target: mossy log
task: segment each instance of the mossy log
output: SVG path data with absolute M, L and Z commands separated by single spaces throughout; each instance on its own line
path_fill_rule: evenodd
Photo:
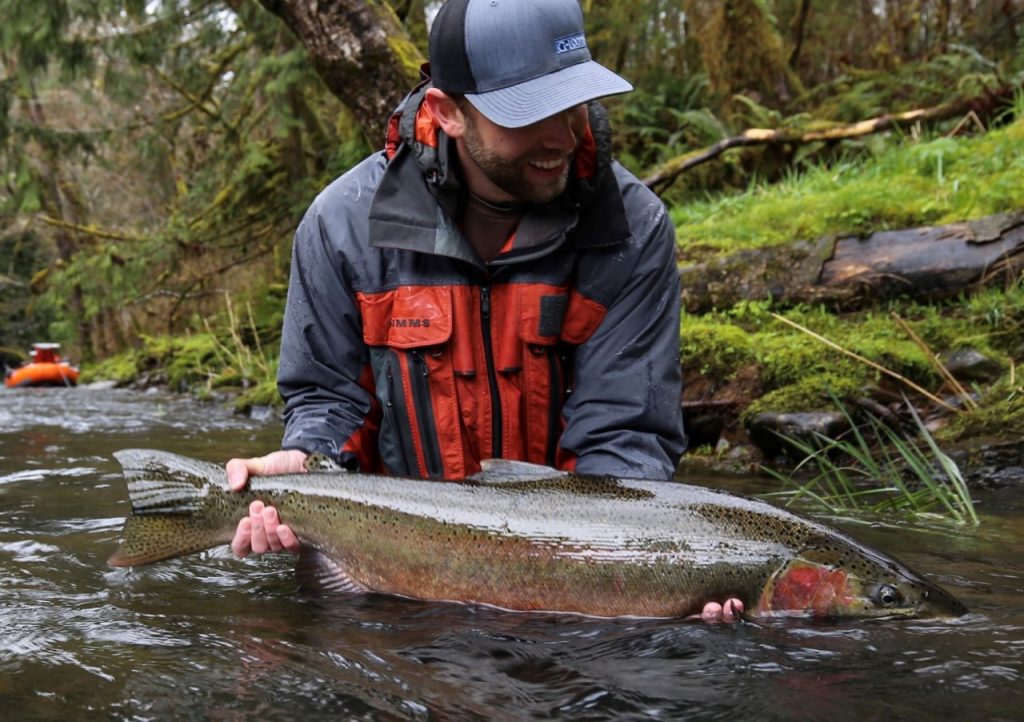
M 876 232 L 866 236 L 825 236 L 813 242 L 800 241 L 781 247 L 748 250 L 709 262 L 681 267 L 683 306 L 692 313 L 728 308 L 743 300 L 771 300 L 782 303 L 823 302 L 851 310 L 880 299 L 902 297 L 923 300 L 943 298 L 990 283 L 1015 279 L 1024 267 L 1024 210 L 948 225 Z

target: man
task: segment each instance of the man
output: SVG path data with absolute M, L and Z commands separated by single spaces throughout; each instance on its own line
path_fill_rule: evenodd
M 227 469 L 231 487 L 241 490 L 250 474 L 299 472 L 308 453 L 320 452 L 351 468 L 427 478 L 463 478 L 479 470 L 482 458 L 514 458 L 581 472 L 669 479 L 685 446 L 679 403 L 681 382 L 678 358 L 679 282 L 674 261 L 674 232 L 661 201 L 609 156 L 610 132 L 602 109 L 591 100 L 632 90 L 627 81 L 590 59 L 578 0 L 448 0 L 430 29 L 430 70 L 392 116 L 386 147 L 331 184 L 313 203 L 296 233 L 278 382 L 286 404 L 283 449 L 259 458 L 230 460 Z M 232 546 L 236 554 L 299 549 L 299 542 L 273 509 L 256 502 L 239 527 Z

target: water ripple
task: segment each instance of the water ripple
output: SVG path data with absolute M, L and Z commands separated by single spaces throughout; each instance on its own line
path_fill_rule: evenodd
M 41 561 L 45 561 L 51 554 L 60 552 L 60 548 L 55 546 L 31 540 L 6 543 L 0 543 L 0 552 L 8 552 L 13 556 L 13 560 L 20 563 Z

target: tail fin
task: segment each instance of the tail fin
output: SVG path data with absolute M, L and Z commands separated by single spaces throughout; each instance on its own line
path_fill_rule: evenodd
M 121 463 L 127 484 L 132 511 L 125 521 L 121 544 L 107 562 L 113 566 L 130 566 L 150 563 L 201 551 L 230 541 L 233 528 L 233 517 L 228 513 L 230 504 L 212 505 L 205 503 L 211 494 L 222 494 L 229 499 L 223 467 L 161 451 L 132 449 L 117 452 L 113 455 Z

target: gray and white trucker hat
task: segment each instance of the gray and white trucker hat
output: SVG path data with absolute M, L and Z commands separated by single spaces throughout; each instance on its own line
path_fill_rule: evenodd
M 430 66 L 433 85 L 446 92 L 461 94 L 488 119 L 500 126 L 514 128 L 525 126 L 589 100 L 632 90 L 632 85 L 618 75 L 592 60 L 585 37 L 582 12 L 577 0 L 448 0 L 434 18 L 429 41 Z

